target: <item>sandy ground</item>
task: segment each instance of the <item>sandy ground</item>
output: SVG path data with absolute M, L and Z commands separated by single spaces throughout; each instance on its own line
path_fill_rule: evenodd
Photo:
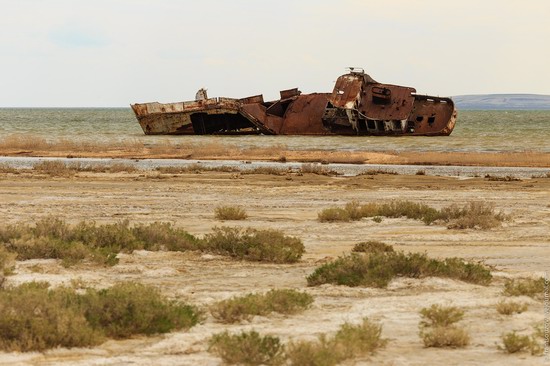
M 0 353 L 0 365 L 219 365 L 221 360 L 207 352 L 207 340 L 213 334 L 228 329 L 235 332 L 253 329 L 265 334 L 277 335 L 285 342 L 292 339 L 314 339 L 318 334 L 334 332 L 344 322 L 358 322 L 366 316 L 383 324 L 383 337 L 390 339 L 386 348 L 367 358 L 352 361 L 347 364 L 408 365 L 525 365 L 550 364 L 550 359 L 523 354 L 508 355 L 496 348 L 502 334 L 513 329 L 529 334 L 534 324 L 541 324 L 544 318 L 543 303 L 526 297 L 518 298 L 530 305 L 528 311 L 518 315 L 504 316 L 497 313 L 494 305 L 504 298 L 501 294 L 505 278 L 543 275 L 550 267 L 550 177 L 508 182 L 488 181 L 482 178 L 462 180 L 448 177 L 385 175 L 350 177 L 330 177 L 307 174 L 281 176 L 204 172 L 200 174 L 166 175 L 151 172 L 110 174 L 80 173 L 71 178 L 41 176 L 36 173 L 14 174 L 0 173 L 0 217 L 4 223 L 31 222 L 48 215 L 56 215 L 69 221 L 95 220 L 99 223 L 128 218 L 133 222 L 170 221 L 196 235 L 208 233 L 212 227 L 223 225 L 278 229 L 302 239 L 307 251 L 301 262 L 291 265 L 258 264 L 193 253 L 153 252 L 141 251 L 121 256 L 120 264 L 110 268 L 97 268 L 86 264 L 66 269 L 54 260 L 33 260 L 17 263 L 15 274 L 7 279 L 9 285 L 34 280 L 45 280 L 55 285 L 79 281 L 88 286 L 104 287 L 119 281 L 137 281 L 158 286 L 168 296 L 203 307 L 231 296 L 278 288 L 292 288 L 306 291 L 316 298 L 313 307 L 301 314 L 288 317 L 275 314 L 230 326 L 217 323 L 210 317 L 190 330 L 152 337 L 142 337 L 121 341 L 110 341 L 91 349 L 56 349 L 41 353 Z M 396 279 L 386 289 L 356 288 L 328 285 L 308 288 L 305 278 L 322 262 L 349 252 L 355 243 L 367 240 L 381 240 L 401 250 L 426 252 L 435 257 L 457 256 L 482 261 L 494 267 L 494 280 L 490 286 L 480 286 L 442 278 Z M 486 231 L 472 230 L 450 230 L 442 226 L 430 226 L 408 219 L 384 219 L 380 224 L 368 219 L 350 223 L 320 223 L 315 219 L 321 209 L 355 200 L 360 202 L 387 201 L 393 199 L 406 199 L 438 207 L 477 200 L 494 203 L 497 208 L 512 216 L 501 228 Z M 418 335 L 419 310 L 434 303 L 459 306 L 467 310 L 462 324 L 470 333 L 473 342 L 464 349 L 425 349 Z M 212 212 L 219 204 L 235 204 L 245 207 L 250 217 L 244 221 L 224 222 L 216 221 Z

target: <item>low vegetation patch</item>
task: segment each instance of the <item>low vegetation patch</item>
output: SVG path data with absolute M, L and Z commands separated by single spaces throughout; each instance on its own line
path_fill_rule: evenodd
M 427 308 L 423 308 L 420 312 L 422 319 L 420 325 L 423 327 L 434 327 L 443 326 L 443 327 L 451 325 L 463 319 L 464 311 L 457 307 L 451 306 L 445 306 L 434 304 Z
M 324 264 L 316 269 L 312 274 L 307 277 L 308 286 L 315 286 L 327 283 L 350 286 L 386 287 L 391 280 L 398 276 L 417 278 L 431 276 L 451 278 L 471 283 L 486 285 L 490 282 L 492 277 L 489 269 L 482 264 L 466 262 L 459 258 L 448 258 L 441 260 L 429 258 L 426 254 L 397 252 L 376 252 L 368 254 L 360 254 L 354 253 Z
M 519 334 L 515 331 L 513 331 L 502 335 L 501 339 L 503 343 L 498 348 L 508 353 L 530 352 L 533 355 L 539 355 L 543 352 L 543 348 L 538 342 L 534 335 L 523 335 Z
M 0 244 L 0 287 L 2 283 L 2 279 L 1 281 L 2 276 L 8 275 L 12 273 L 15 262 L 16 257 L 15 253 L 9 252 L 4 246 Z
M 346 360 L 364 356 L 373 353 L 387 344 L 387 340 L 381 337 L 382 329 L 381 325 L 364 318 L 360 324 L 356 325 L 347 323 L 343 324 L 334 336 L 329 338 L 325 335 L 321 335 L 317 341 L 311 342 L 305 341 L 293 342 L 288 345 L 287 352 L 287 359 L 291 365 L 324 365 L 329 366 L 338 364 Z
M 422 339 L 425 347 L 454 347 L 452 348 L 464 347 L 469 344 L 470 340 L 468 332 L 455 324 L 463 319 L 464 311 L 456 307 L 433 304 L 430 307 L 421 309 L 420 314 L 422 319 L 419 325 L 420 329 L 420 336 Z
M 363 242 L 358 243 L 354 246 L 352 250 L 353 252 L 374 253 L 381 253 L 394 252 L 393 246 L 384 243 L 380 241 L 369 241 Z
M 284 363 L 284 347 L 278 337 L 270 336 L 261 336 L 257 331 L 242 332 L 239 334 L 230 334 L 228 331 L 213 335 L 209 342 L 209 351 L 221 357 L 224 362 L 230 364 L 259 365 L 278 365 Z
M 245 210 L 238 206 L 228 205 L 226 206 L 220 206 L 215 209 L 215 215 L 216 219 L 221 220 L 245 220 L 248 216 Z
M 346 204 L 344 208 L 334 207 L 325 209 L 318 213 L 318 221 L 323 222 L 346 221 L 359 220 L 365 217 L 389 217 L 393 218 L 406 217 L 410 219 L 421 220 L 427 225 L 437 222 L 444 224 L 451 228 L 463 229 L 472 228 L 488 229 L 499 226 L 507 218 L 503 213 L 496 213 L 492 205 L 481 202 L 471 202 L 461 207 L 453 205 L 438 210 L 427 205 L 408 201 L 395 201 L 380 204 L 376 203 L 368 203 L 362 205 L 355 201 Z
M 461 348 L 467 346 L 470 341 L 470 337 L 467 331 L 461 327 L 453 326 L 439 326 L 421 332 L 421 337 L 425 347 L 442 347 Z
M 496 304 L 496 309 L 499 314 L 506 315 L 519 314 L 527 310 L 529 305 L 525 303 L 501 301 Z
M 243 320 L 247 320 L 256 315 L 267 315 L 273 312 L 284 314 L 294 314 L 302 311 L 310 307 L 313 302 L 313 297 L 309 294 L 289 289 L 274 289 L 264 294 L 250 294 L 239 297 L 234 297 L 230 299 L 219 302 L 211 307 L 211 314 L 218 320 L 225 323 L 233 323 Z
M 218 254 L 231 256 L 231 257 L 253 261 L 280 263 L 292 263 L 297 262 L 305 251 L 304 245 L 300 239 L 284 235 L 281 231 L 268 229 L 264 230 L 247 229 L 226 227 L 215 227 L 212 233 L 205 236 L 204 241 L 207 249 Z
M 10 225 L 0 228 L 0 242 L 9 251 L 17 254 L 17 259 L 22 260 L 37 258 L 49 258 L 60 259 L 66 267 L 86 260 L 105 265 L 113 265 L 117 263 L 116 255 L 121 252 L 130 252 L 141 249 L 148 250 L 191 250 L 200 248 L 200 241 L 184 230 L 176 228 L 169 223 L 156 222 L 149 224 L 142 224 L 131 226 L 127 220 L 118 222 L 113 224 L 99 225 L 93 222 L 81 222 L 74 226 L 70 226 L 63 220 L 53 217 L 47 217 L 37 222 L 34 226 L 23 224 Z
M 123 338 L 138 334 L 147 334 L 164 333 L 176 329 L 187 329 L 199 322 L 200 312 L 192 306 L 177 303 L 163 297 L 157 289 L 144 285 L 129 283 L 118 284 L 110 288 L 102 290 L 88 289 L 83 295 L 70 288 L 49 289 L 47 283 L 37 283 L 33 282 L 0 291 L 0 349 L 7 351 L 41 351 L 56 347 L 86 347 L 102 343 L 106 337 Z
M 154 251 L 163 250 L 176 251 L 199 250 L 246 260 L 280 263 L 292 263 L 298 261 L 304 252 L 304 246 L 300 239 L 287 236 L 277 230 L 263 230 L 232 228 L 226 227 L 216 228 L 202 239 L 197 238 L 182 229 L 174 227 L 171 223 L 153 222 L 155 223 L 130 225 L 128 219 L 111 224 L 98 225 L 94 222 L 84 221 L 72 226 L 59 218 L 47 217 L 37 222 L 33 225 L 23 224 L 8 225 L 0 228 L 0 245 L 2 252 L 15 253 L 19 261 L 36 258 L 47 258 L 60 259 L 66 267 L 85 261 L 111 266 L 118 263 L 117 254 L 123 252 L 130 253 L 135 250 L 147 250 Z
M 528 296 L 534 298 L 540 298 L 543 296 L 545 285 L 545 279 L 543 277 L 536 279 L 516 279 L 508 280 L 505 284 L 503 294 L 507 296 Z

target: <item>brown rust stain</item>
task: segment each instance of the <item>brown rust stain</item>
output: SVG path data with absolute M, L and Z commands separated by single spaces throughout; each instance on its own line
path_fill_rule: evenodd
M 162 104 L 157 102 L 131 105 L 133 110 L 145 134 L 261 134 L 308 135 L 422 135 L 426 136 L 439 135 L 450 135 L 456 122 L 457 115 L 452 99 L 438 97 L 417 95 L 414 88 L 403 86 L 379 83 L 361 69 L 350 68 L 350 72 L 339 77 L 331 93 L 321 93 L 303 94 L 296 88 L 279 91 L 281 99 L 265 102 L 262 94 L 239 99 L 227 98 L 207 98 L 205 89 L 198 90 L 196 101 Z

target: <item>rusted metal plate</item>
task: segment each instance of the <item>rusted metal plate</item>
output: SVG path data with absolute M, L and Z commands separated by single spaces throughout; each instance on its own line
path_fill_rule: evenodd
M 318 135 L 336 134 L 347 135 L 447 135 L 451 133 L 455 124 L 457 114 L 451 99 L 416 95 L 415 88 L 379 83 L 363 72 L 351 69 L 350 73 L 340 76 L 336 82 L 332 93 L 321 93 L 303 94 L 296 88 L 281 91 L 279 100 L 264 102 L 262 94 L 239 99 L 229 98 L 207 98 L 206 89 L 200 89 L 194 101 L 162 104 L 157 102 L 131 105 L 133 110 L 145 134 L 263 134 Z

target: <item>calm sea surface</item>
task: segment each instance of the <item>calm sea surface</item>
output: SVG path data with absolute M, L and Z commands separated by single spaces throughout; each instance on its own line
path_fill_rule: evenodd
M 7 136 L 16 134 L 39 136 L 51 141 L 63 139 L 87 141 L 131 141 L 138 140 L 147 143 L 166 141 L 181 144 L 205 144 L 216 143 L 246 147 L 282 145 L 290 149 L 357 150 L 385 151 L 389 150 L 402 151 L 550 151 L 550 111 L 459 111 L 457 124 L 452 134 L 447 137 L 363 137 L 325 136 L 321 137 L 285 136 L 145 136 L 142 131 L 130 108 L 118 109 L 0 109 L 0 140 Z

